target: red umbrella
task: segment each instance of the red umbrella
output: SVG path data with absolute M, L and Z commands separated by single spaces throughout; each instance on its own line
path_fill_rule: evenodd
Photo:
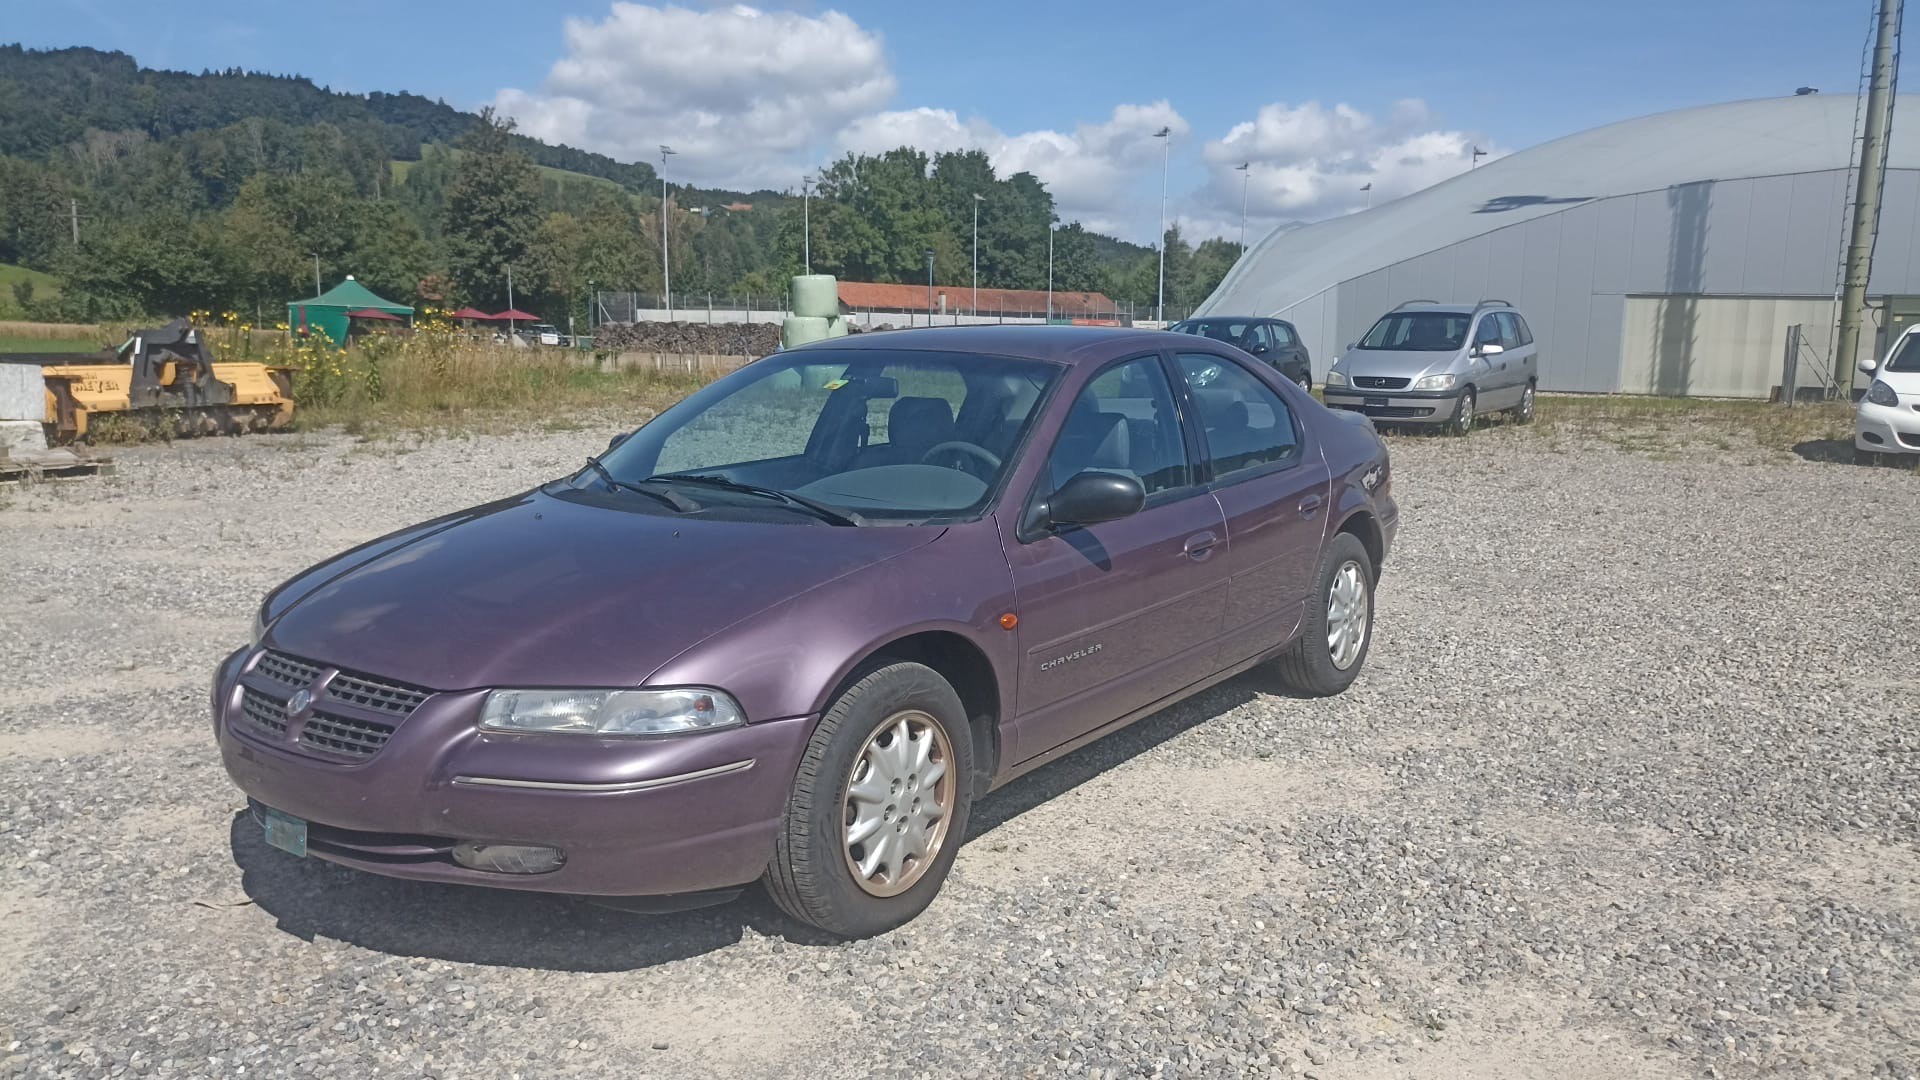
M 347 317 L 353 319 L 368 319 L 397 322 L 405 321 L 399 317 L 392 314 L 375 309 L 368 308 L 346 312 Z
M 514 331 L 514 322 L 519 320 L 530 321 L 537 321 L 537 316 L 512 308 L 491 316 L 495 321 L 509 321 L 510 333 Z
M 452 313 L 450 317 L 455 319 L 489 321 L 494 320 L 496 317 L 472 307 L 464 307 Z

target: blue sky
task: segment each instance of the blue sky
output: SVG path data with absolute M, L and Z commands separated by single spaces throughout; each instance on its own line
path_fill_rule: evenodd
M 664 141 L 683 149 L 673 168 L 706 184 L 792 186 L 808 167 L 845 151 L 913 141 L 927 149 L 985 148 L 1003 169 L 1030 168 L 1055 190 L 1064 216 L 1143 239 L 1158 225 L 1160 156 L 1151 131 L 1173 126 L 1172 204 L 1193 232 L 1237 229 L 1243 174 L 1256 223 L 1325 216 L 1358 207 L 1370 181 L 1376 198 L 1394 197 L 1467 167 L 1475 144 L 1497 155 L 1607 122 L 1688 105 L 1790 93 L 1797 85 L 1853 93 L 1871 10 L 1866 0 L 1814 0 L 1414 3 L 1161 2 L 932 4 L 871 2 L 791 5 L 764 2 L 757 18 L 717 4 L 671 9 L 619 2 L 306 2 L 39 0 L 14 6 L 1 32 L 31 47 L 86 45 L 127 51 L 149 66 L 192 69 L 234 66 L 303 74 L 340 90 L 411 90 L 464 107 L 500 104 L 533 133 L 630 158 Z

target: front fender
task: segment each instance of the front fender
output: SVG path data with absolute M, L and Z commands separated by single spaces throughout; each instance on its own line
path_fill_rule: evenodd
M 999 677 L 1001 718 L 1011 715 L 1013 680 L 1004 676 L 1018 664 L 1016 635 L 1000 628 L 999 617 L 1013 608 L 1012 576 L 990 518 L 951 528 L 938 540 L 776 605 L 717 634 L 673 658 L 646 681 L 651 685 L 701 685 L 722 688 L 739 700 L 750 722 L 822 713 L 846 678 L 865 660 L 902 637 L 934 630 L 957 634 L 981 650 Z

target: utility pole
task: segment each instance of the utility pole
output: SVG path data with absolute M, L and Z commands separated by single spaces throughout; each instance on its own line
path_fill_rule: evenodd
M 321 282 L 320 261 L 318 253 L 313 253 L 314 267 L 315 297 L 322 295 Z
M 1835 391 L 1850 398 L 1879 216 L 1896 75 L 1894 54 L 1903 16 L 1903 0 L 1880 0 L 1871 77 L 1867 99 L 1857 188 L 1845 264 L 1836 351 L 1832 364 Z
M 77 248 L 80 242 L 77 206 L 77 199 L 70 199 L 70 217 L 73 246 Z
M 1047 297 L 1046 322 L 1051 325 L 1053 317 L 1053 283 L 1054 261 L 1054 245 L 1055 227 L 1050 221 L 1048 239 Z
M 515 302 L 512 269 L 510 264 L 506 266 L 506 272 L 508 303 L 509 310 L 515 309 Z
M 927 294 L 928 326 L 932 327 L 934 323 L 934 274 L 935 254 L 934 249 L 928 247 L 925 251 L 927 263 L 927 275 L 928 289 Z
M 670 284 L 670 256 L 668 236 L 668 222 L 669 218 L 667 181 L 665 174 L 668 156 L 677 153 L 663 143 L 659 148 L 661 155 L 661 199 L 663 278 L 663 302 L 668 322 L 672 321 L 671 291 Z
M 813 177 L 803 175 L 803 256 L 805 273 L 811 275 L 810 244 L 810 187 L 813 181 Z
M 1164 126 L 1152 136 L 1163 140 L 1163 182 L 1161 223 L 1156 245 L 1159 249 L 1158 292 L 1156 306 L 1156 321 L 1164 321 L 1165 274 L 1167 198 L 1167 182 L 1170 157 L 1170 127 Z
M 1244 162 L 1234 168 L 1243 173 L 1243 207 L 1240 228 L 1240 246 L 1241 254 L 1244 255 L 1246 248 L 1246 228 L 1250 174 L 1250 162 Z
M 979 207 L 984 197 L 976 191 L 973 195 L 974 205 L 973 228 L 972 277 L 972 291 L 971 314 L 978 317 L 978 229 Z

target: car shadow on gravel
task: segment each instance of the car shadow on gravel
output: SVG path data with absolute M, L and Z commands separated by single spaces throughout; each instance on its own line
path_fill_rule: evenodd
M 785 916 L 757 885 L 724 905 L 668 914 L 637 914 L 609 909 L 568 896 L 396 879 L 345 868 L 317 858 L 298 859 L 267 846 L 255 821 L 243 810 L 230 823 L 230 846 L 243 893 L 285 932 L 306 940 L 329 938 L 375 951 L 465 963 L 576 972 L 630 971 L 696 957 L 741 941 L 747 929 L 803 946 L 833 946 L 839 942 Z M 1007 822 L 1184 733 L 1262 695 L 1292 696 L 1267 668 L 1242 675 L 1155 714 L 1006 785 L 976 804 L 967 841 L 975 841 Z
M 1841 463 L 1852 464 L 1855 460 L 1855 443 L 1851 440 L 1827 439 L 1816 439 L 1799 442 L 1793 445 L 1792 452 L 1806 461 L 1828 463 Z

